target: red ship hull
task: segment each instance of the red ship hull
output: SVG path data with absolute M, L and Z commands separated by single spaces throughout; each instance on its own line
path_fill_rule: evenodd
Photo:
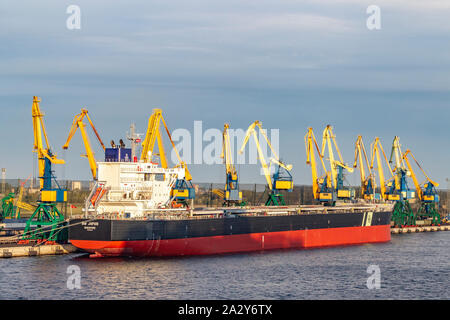
M 297 230 L 274 232 L 253 233 L 174 239 L 115 241 L 106 241 L 71 239 L 71 243 L 84 251 L 96 254 L 98 256 L 168 256 L 201 255 L 220 254 L 238 252 L 261 251 L 266 250 L 295 248 L 300 249 L 348 245 L 354 245 L 368 243 L 388 242 L 391 238 L 390 225 L 363 226 Z

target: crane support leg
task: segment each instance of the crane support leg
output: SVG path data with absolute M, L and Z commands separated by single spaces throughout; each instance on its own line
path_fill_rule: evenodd
M 441 223 L 441 219 L 440 215 L 436 209 L 435 203 L 422 203 L 422 204 L 418 210 L 417 214 L 417 218 L 422 219 L 426 219 L 431 218 L 431 221 L 432 225 L 440 225 Z
M 265 206 L 284 206 L 286 205 L 283 194 L 279 193 L 270 193 L 268 198 L 265 204 Z
M 39 242 L 60 242 L 58 243 L 66 242 L 68 237 L 66 228 L 64 228 L 65 222 L 64 216 L 59 211 L 55 203 L 40 203 L 32 215 L 28 220 L 20 243 L 27 243 L 31 240 Z
M 394 207 L 391 220 L 394 222 L 394 226 L 397 227 L 409 226 L 416 225 L 416 217 L 414 214 L 409 202 L 407 201 L 397 201 Z

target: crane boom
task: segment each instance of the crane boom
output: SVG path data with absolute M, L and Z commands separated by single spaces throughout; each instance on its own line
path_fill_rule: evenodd
M 387 165 L 392 179 L 394 178 L 392 169 L 391 168 L 388 160 L 380 141 L 378 137 L 377 136 L 371 146 L 372 151 L 372 155 L 370 167 L 372 169 L 374 168 L 374 164 L 375 158 L 376 157 L 377 162 L 377 166 L 379 179 L 381 195 L 382 199 L 387 200 L 388 196 L 386 192 L 386 185 L 380 153 L 380 150 L 383 155 Z
M 229 128 L 229 124 L 225 123 L 224 126 L 222 144 L 222 149 L 221 158 L 224 159 L 224 162 L 226 166 L 226 172 L 227 174 L 231 174 L 233 177 L 237 177 L 237 172 L 233 162 L 230 138 L 228 132 Z
M 330 166 L 330 171 L 332 182 L 332 186 L 335 190 L 337 194 L 337 198 L 347 200 L 354 198 L 355 190 L 344 186 L 344 169 L 349 172 L 353 172 L 353 168 L 349 167 L 344 163 L 332 129 L 332 125 L 327 125 L 323 132 L 322 139 L 322 144 L 321 153 L 322 157 L 324 156 L 326 147 L 328 147 L 328 151 Z M 337 152 L 339 160 L 336 160 L 334 155 L 333 148 L 333 144 Z
M 269 166 L 268 166 L 261 148 L 258 138 L 256 134 L 256 127 L 259 127 L 261 132 L 264 136 L 270 148 L 273 152 L 271 145 L 264 133 L 260 121 L 257 120 L 250 125 L 247 130 L 243 143 L 239 152 L 242 155 L 243 151 L 251 136 L 253 136 L 258 153 L 258 159 L 259 159 L 264 172 L 265 177 L 270 190 L 274 189 L 273 188 L 272 182 L 270 174 Z
M 410 155 L 413 159 L 424 175 L 428 182 L 432 184 L 435 188 L 439 186 L 439 184 L 430 179 L 418 162 L 413 155 L 409 149 L 407 149 L 401 158 L 406 162 L 409 172 L 410 170 L 411 176 L 413 180 L 419 200 L 423 201 L 424 199 L 424 194 L 421 186 L 413 169 L 409 160 L 408 155 Z
M 346 166 L 343 161 L 342 156 L 338 147 L 331 125 L 327 125 L 323 132 L 321 153 L 323 157 L 325 153 L 325 148 L 328 147 L 328 151 L 333 185 L 336 188 L 338 185 L 338 175 L 337 168 L 340 167 L 345 169 L 350 172 L 353 172 L 353 168 Z M 339 161 L 335 160 L 332 144 L 334 144 L 336 150 L 338 154 Z
M 179 154 L 163 116 L 161 109 L 153 109 L 153 112 L 149 119 L 145 138 L 142 144 L 142 151 L 140 159 L 144 162 L 151 162 L 155 146 L 157 143 L 162 168 L 168 168 L 168 163 L 166 154 L 164 148 L 161 132 L 161 123 L 162 123 L 174 150 L 179 162 L 175 167 L 179 168 L 180 167 L 184 169 L 185 173 L 184 177 L 177 179 L 171 191 L 171 195 L 174 202 L 171 204 L 176 205 L 184 204 L 187 208 L 189 206 L 186 200 L 190 200 L 192 204 L 195 197 L 195 189 L 191 182 L 192 178 L 185 162 L 181 158 Z M 178 204 L 173 203 L 178 202 Z
M 24 189 L 24 186 L 27 181 L 29 178 L 28 179 L 24 181 L 21 185 L 19 190 L 19 194 L 17 198 L 15 199 L 14 204 L 18 208 L 22 209 L 27 211 L 34 212 L 36 208 L 36 206 L 26 203 L 22 201 Z
M 411 172 L 407 168 L 405 164 L 405 160 L 403 158 L 403 153 L 401 150 L 401 146 L 399 137 L 395 135 L 392 145 L 391 153 L 389 163 L 393 162 L 395 157 L 395 166 L 393 169 L 394 178 L 394 182 L 390 184 L 390 194 L 394 193 L 401 194 L 402 199 L 414 199 L 415 195 L 414 191 L 410 190 L 408 186 L 407 177 L 411 175 Z
M 280 161 L 277 154 L 273 148 L 262 126 L 261 122 L 257 120 L 251 124 L 248 128 L 242 145 L 239 151 L 240 154 L 242 154 L 246 145 L 252 135 L 258 152 L 258 158 L 262 167 L 269 189 L 269 197 L 265 204 L 266 206 L 273 205 L 285 205 L 283 195 L 279 192 L 282 190 L 292 191 L 293 187 L 292 175 L 288 172 L 292 169 L 292 165 L 286 165 Z M 269 165 L 264 155 L 256 133 L 256 128 L 259 127 L 259 131 L 265 140 L 271 151 L 273 156 L 271 160 L 269 160 Z M 278 163 L 278 170 L 271 177 L 270 169 L 271 162 Z M 282 168 L 287 176 L 282 176 Z
M 375 193 L 376 186 L 374 178 L 369 162 L 365 147 L 363 141 L 362 137 L 363 136 L 359 135 L 355 143 L 355 157 L 353 167 L 356 168 L 359 162 L 360 175 L 361 183 L 361 191 L 362 197 L 369 200 L 373 200 Z M 364 169 L 365 164 L 368 170 L 368 175 L 366 178 L 365 167 Z
M 225 164 L 226 172 L 226 179 L 225 188 L 224 192 L 221 191 L 222 198 L 224 199 L 225 204 L 229 204 L 239 202 L 242 200 L 242 192 L 239 191 L 238 176 L 237 171 L 233 163 L 232 151 L 230 138 L 229 131 L 229 124 L 225 123 L 223 133 L 221 158 L 222 158 Z M 219 195 L 218 191 L 215 193 Z
M 259 159 L 264 172 L 264 174 L 270 190 L 273 190 L 274 187 L 271 179 L 270 170 L 270 163 L 275 162 L 288 171 L 292 170 L 292 165 L 286 165 L 281 162 L 277 154 L 273 148 L 262 126 L 261 122 L 257 120 L 251 124 L 248 128 L 242 145 L 239 151 L 240 154 L 242 154 L 245 147 L 249 140 L 251 136 L 253 136 L 255 144 L 257 148 L 258 154 L 258 159 Z M 262 135 L 271 151 L 273 156 L 272 158 L 273 160 L 269 162 L 269 166 L 262 151 L 260 143 L 256 133 L 256 127 L 258 127 L 261 135 Z
M 394 171 L 398 171 L 400 169 L 406 170 L 406 167 L 403 160 L 402 156 L 403 154 L 401 150 L 401 145 L 399 140 L 400 140 L 398 136 L 395 136 L 392 145 L 390 157 L 389 161 L 390 165 L 394 160 L 393 159 L 395 156 L 395 164 Z
M 323 168 L 324 172 L 327 172 L 324 161 L 312 129 L 310 126 L 307 133 L 304 138 L 305 142 L 306 156 L 306 163 L 311 165 L 312 175 L 313 193 L 314 199 L 320 199 L 320 189 L 319 182 L 320 178 L 318 176 L 317 170 L 316 159 L 314 153 L 314 149 L 316 149 Z M 326 173 L 327 179 L 326 183 L 328 188 L 332 189 L 331 182 L 331 176 Z
M 52 164 L 64 164 L 65 161 L 56 157 L 51 151 L 43 120 L 43 114 L 39 107 L 40 98 L 33 96 L 32 113 L 34 140 L 34 146 L 33 151 L 37 153 L 38 159 L 40 186 L 40 198 L 37 206 L 27 221 L 19 244 L 29 243 L 30 240 L 61 241 L 66 240 L 67 233 L 62 231 L 65 220 L 64 216 L 60 213 L 57 207 L 57 203 L 63 202 L 67 202 L 67 190 L 60 188 L 52 171 Z M 34 209 L 21 201 L 18 201 L 17 205 L 22 208 L 29 210 Z M 59 188 L 52 188 L 52 179 L 54 179 Z M 42 226 L 45 226 L 46 232 L 42 232 Z M 44 135 L 45 145 L 43 144 L 42 135 Z
M 105 152 L 105 147 L 103 142 L 100 137 L 88 113 L 88 109 L 81 109 L 81 113 L 77 114 L 74 118 L 68 137 L 65 143 L 62 148 L 66 150 L 69 146 L 71 140 L 78 129 L 80 129 L 85 147 L 86 152 L 86 156 L 89 162 L 90 167 L 93 178 L 95 181 L 97 178 L 97 166 L 93 151 L 92 150 L 89 138 L 85 129 L 86 125 L 83 122 L 84 118 L 86 117 L 100 144 Z
M 191 181 L 192 177 L 185 162 L 181 158 L 173 140 L 162 113 L 162 109 L 153 109 L 153 112 L 149 119 L 145 138 L 142 144 L 142 151 L 140 159 L 145 162 L 151 162 L 156 142 L 158 145 L 158 149 L 161 162 L 161 167 L 168 168 L 168 164 L 167 157 L 165 152 L 160 128 L 162 123 L 173 148 L 177 157 L 179 164 L 175 167 L 181 167 L 185 169 L 185 178 L 187 181 Z
M 41 100 L 36 96 L 33 97 L 32 112 L 33 125 L 34 137 L 34 147 L 33 151 L 37 153 L 38 157 L 38 163 L 40 183 L 40 189 L 41 189 L 51 186 L 51 178 L 46 173 L 46 160 L 53 164 L 64 164 L 65 161 L 57 158 L 56 154 L 53 154 L 51 150 L 43 119 L 44 115 L 41 111 L 39 105 Z M 45 141 L 45 147 L 43 143 L 42 136 L 43 134 Z
M 419 199 L 419 200 L 423 200 L 423 192 L 419 182 L 416 175 L 413 170 L 409 160 L 408 158 L 408 154 L 410 154 L 410 150 L 408 148 L 404 154 L 403 154 L 402 158 L 406 163 L 412 179 L 416 188 L 417 195 Z
M 439 206 L 439 195 L 436 188 L 440 185 L 434 181 L 430 179 L 418 162 L 409 149 L 408 148 L 401 158 L 406 162 L 409 171 L 414 182 L 416 189 L 417 195 L 420 201 L 420 206 L 416 214 L 415 218 L 426 219 L 431 218 L 432 225 L 440 225 L 441 221 L 441 217 L 436 206 Z M 426 178 L 426 182 L 424 183 L 422 188 L 412 167 L 408 156 L 411 156 Z
M 362 186 L 363 186 L 366 179 L 364 167 L 364 163 L 363 158 L 364 157 L 365 162 L 369 171 L 369 177 L 371 174 L 371 170 L 369 164 L 367 155 L 363 141 L 361 135 L 359 135 L 355 143 L 355 156 L 354 163 L 353 167 L 356 168 L 357 167 L 358 159 L 359 161 L 360 174 L 361 180 Z
M 149 119 L 148 124 L 146 135 L 145 139 L 143 143 L 143 149 L 141 155 L 141 160 L 145 162 L 150 162 L 151 160 L 155 145 L 156 141 L 158 144 L 159 154 L 161 161 L 161 166 L 164 168 L 168 168 L 167 160 L 163 145 L 162 140 L 160 129 L 160 123 L 163 118 L 161 109 L 154 109 L 152 114 Z

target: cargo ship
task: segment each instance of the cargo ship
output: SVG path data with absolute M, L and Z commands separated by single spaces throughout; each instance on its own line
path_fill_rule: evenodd
M 94 257 L 111 256 L 172 256 L 217 254 L 295 248 L 310 248 L 383 242 L 391 241 L 390 223 L 392 204 L 346 204 L 329 207 L 316 205 L 229 208 L 174 208 L 170 205 L 173 199 L 173 189 L 177 180 L 184 178 L 185 171 L 181 168 L 164 169 L 155 163 L 118 161 L 98 162 L 98 180 L 86 202 L 83 216 L 69 220 L 69 242 Z
M 391 240 L 390 223 L 391 212 L 377 207 L 353 207 L 345 206 L 326 213 L 321 212 L 318 208 L 286 208 L 285 212 L 265 208 L 240 210 L 236 212 L 225 209 L 214 213 L 210 212 L 205 216 L 179 217 L 165 213 L 160 217 L 154 217 L 140 220 L 128 219 L 121 220 L 104 218 L 98 219 L 73 219 L 69 231 L 70 242 L 75 246 L 98 257 L 105 256 L 172 256 L 216 254 L 294 248 L 312 248 L 343 245 L 351 245 L 367 243 L 386 242 Z

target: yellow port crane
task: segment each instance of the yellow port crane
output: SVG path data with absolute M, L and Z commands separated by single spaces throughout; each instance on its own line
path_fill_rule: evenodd
M 361 184 L 361 197 L 366 200 L 372 200 L 376 199 L 379 200 L 379 197 L 377 197 L 375 192 L 376 188 L 376 184 L 374 176 L 371 169 L 366 151 L 363 140 L 361 135 L 359 135 L 355 143 L 355 157 L 353 167 L 356 168 L 359 161 L 359 165 Z M 366 166 L 368 171 L 368 175 L 366 177 L 365 166 Z
M 408 188 L 407 177 L 411 176 L 411 172 L 406 168 L 404 159 L 402 158 L 403 154 L 401 150 L 401 146 L 399 137 L 395 135 L 392 145 L 390 158 L 389 163 L 393 163 L 395 157 L 395 165 L 393 170 L 394 174 L 394 181 L 389 184 L 389 194 L 400 194 L 403 199 L 406 200 L 415 198 L 415 192 Z
M 13 192 L 9 193 L 7 196 L 2 199 L 2 212 L 0 212 L 0 219 L 2 217 L 8 219 L 20 219 L 21 210 L 29 211 L 34 213 L 36 206 L 26 203 L 22 201 L 24 189 L 24 186 L 31 176 L 31 174 L 25 181 L 21 183 L 18 195 Z
M 354 198 L 354 189 L 349 188 L 344 186 L 344 169 L 351 173 L 354 170 L 343 162 L 341 154 L 336 141 L 336 137 L 333 132 L 331 125 L 327 125 L 323 132 L 322 141 L 321 155 L 324 156 L 326 147 L 328 148 L 328 152 L 333 186 L 337 193 L 337 199 L 350 200 Z M 338 154 L 339 160 L 335 159 L 333 151 L 333 144 Z
M 173 141 L 165 120 L 162 114 L 162 109 L 153 109 L 153 112 L 149 119 L 145 138 L 142 144 L 142 150 L 140 160 L 146 162 L 151 162 L 154 154 L 155 156 L 154 149 L 156 142 L 158 146 L 159 155 L 161 162 L 161 167 L 168 168 L 167 156 L 165 152 L 161 133 L 160 128 L 160 124 L 162 123 L 173 148 L 178 159 L 179 163 L 176 167 L 181 167 L 185 169 L 185 178 L 187 181 L 191 181 L 192 177 L 187 167 L 186 163 L 182 160 L 176 147 Z
M 242 199 L 242 193 L 239 189 L 239 185 L 238 176 L 236 168 L 233 163 L 233 158 L 229 133 L 229 124 L 225 123 L 224 126 L 222 144 L 222 150 L 221 157 L 225 163 L 226 175 L 226 179 L 225 186 L 223 194 L 224 203 L 227 205 L 241 203 Z M 220 193 L 215 192 L 219 195 Z
M 84 118 L 87 118 L 89 123 L 99 142 L 105 152 L 105 147 L 88 113 L 88 109 L 81 109 L 81 113 L 77 114 L 74 118 L 68 137 L 65 143 L 62 148 L 65 150 L 68 149 L 71 140 L 78 128 L 79 128 L 82 135 L 82 137 L 85 147 L 86 155 L 82 155 L 88 159 L 92 175 L 94 180 L 97 180 L 97 166 L 91 146 L 87 133 L 85 129 L 86 125 L 83 122 Z
M 433 186 L 438 188 L 439 184 L 430 179 L 418 162 L 412 153 L 408 148 L 404 154 L 403 154 L 402 158 L 406 163 L 410 173 L 412 179 L 416 188 L 417 195 L 420 200 L 424 200 L 425 196 L 425 195 L 420 184 L 414 171 L 409 160 L 409 156 L 411 156 L 425 177 L 427 182 L 424 186 L 425 187 L 429 186 L 427 185 Z M 426 200 L 432 201 L 435 199 L 431 196 L 426 198 Z
M 145 138 L 142 144 L 141 161 L 151 163 L 156 143 L 158 146 L 158 150 L 162 168 L 168 168 L 167 156 L 164 150 L 163 142 L 160 128 L 162 123 L 179 162 L 176 167 L 184 168 L 185 172 L 185 178 L 177 180 L 171 192 L 171 195 L 174 200 L 180 204 L 188 206 L 187 200 L 193 200 L 195 197 L 195 190 L 192 184 L 192 177 L 185 162 L 181 158 L 169 131 L 161 109 L 153 109 L 153 112 L 149 119 Z
M 253 136 L 256 147 L 257 147 L 258 155 L 269 189 L 269 197 L 265 204 L 267 206 L 276 205 L 285 205 L 284 197 L 281 193 L 282 190 L 287 191 L 293 191 L 293 180 L 290 172 L 292 169 L 292 165 L 287 165 L 280 161 L 277 154 L 273 148 L 262 126 L 261 122 L 257 120 L 248 127 L 243 143 L 239 151 L 240 154 L 242 154 L 246 145 L 248 142 L 251 136 Z M 256 132 L 256 128 L 259 128 L 259 132 L 264 138 L 272 153 L 273 157 L 270 159 L 268 165 L 261 147 Z M 277 169 L 271 177 L 270 168 L 272 162 L 278 165 Z
M 41 111 L 39 105 L 41 101 L 38 97 L 34 96 L 33 99 L 32 109 L 32 113 L 34 137 L 34 145 L 33 152 L 36 152 L 38 157 L 38 165 L 40 184 L 40 188 L 41 190 L 45 189 L 49 191 L 51 188 L 51 178 L 52 180 L 51 164 L 63 164 L 66 162 L 62 159 L 58 159 L 56 154 L 52 153 L 49 142 L 45 127 L 43 120 L 44 115 Z M 44 191 L 40 196 L 45 197 L 50 194 Z M 43 142 L 42 135 L 44 136 L 45 142 L 45 147 Z
M 34 138 L 34 146 L 33 151 L 37 153 L 38 157 L 38 161 L 40 185 L 41 192 L 37 207 L 27 221 L 22 238 L 19 243 L 27 243 L 31 240 L 54 242 L 55 241 L 67 241 L 67 230 L 60 230 L 65 223 L 64 217 L 59 211 L 56 204 L 62 202 L 67 202 L 67 191 L 60 188 L 54 175 L 52 169 L 52 164 L 64 164 L 65 161 L 57 158 L 56 154 L 52 153 L 49 143 L 43 120 L 44 115 L 39 108 L 40 99 L 34 95 L 32 107 L 32 114 Z M 52 184 L 52 180 L 56 180 L 57 188 L 53 188 Z M 45 143 L 45 147 L 43 142 L 42 135 L 44 135 Z M 45 228 L 45 232 L 41 231 Z
M 374 168 L 374 162 L 376 158 L 377 164 L 377 168 L 379 180 L 380 190 L 380 199 L 387 200 L 399 200 L 399 195 L 387 193 L 386 186 L 385 178 L 382 165 L 381 154 L 382 154 L 389 169 L 389 173 L 391 177 L 390 180 L 394 180 L 393 171 L 390 165 L 379 138 L 377 136 L 371 144 L 371 155 L 372 153 L 370 168 L 372 171 Z
M 306 155 L 306 163 L 311 166 L 312 175 L 313 197 L 320 202 L 326 204 L 330 205 L 334 205 L 336 200 L 336 193 L 333 188 L 332 181 L 331 172 L 327 171 L 323 158 L 314 134 L 313 130 L 310 126 L 304 138 L 305 143 Z M 319 178 L 318 174 L 314 149 L 316 151 L 321 162 L 324 175 Z
M 168 168 L 168 166 L 160 129 L 160 124 L 162 121 L 170 139 L 170 134 L 168 130 L 164 119 L 162 115 L 162 109 L 153 109 L 153 112 L 149 119 L 145 138 L 142 144 L 141 161 L 147 162 L 151 162 L 156 142 L 158 143 L 159 154 L 161 162 L 161 166 L 164 168 Z
M 401 148 L 400 140 L 398 136 L 395 136 L 393 140 L 389 162 L 391 165 L 394 160 L 392 159 L 395 158 L 395 164 L 393 172 L 394 171 L 395 172 L 399 169 L 407 170 L 404 161 L 402 157 L 403 154 Z
M 34 212 L 36 208 L 36 206 L 26 203 L 22 201 L 24 191 L 24 187 L 27 181 L 30 179 L 31 175 L 23 182 L 22 182 L 19 190 L 19 194 L 17 198 L 16 200 L 15 198 L 14 204 L 17 208 L 22 209 L 26 211 Z
M 390 157 L 388 162 L 383 150 L 382 151 L 389 169 L 390 174 L 393 175 L 391 179 L 387 181 L 385 190 L 384 188 L 383 190 L 384 184 L 381 185 L 381 193 L 385 200 L 394 201 L 395 203 L 392 213 L 391 220 L 395 226 L 416 225 L 416 218 L 412 208 L 408 200 L 414 198 L 415 196 L 413 191 L 409 189 L 407 181 L 407 176 L 411 176 L 411 172 L 407 170 L 401 149 L 400 140 L 398 136 L 395 136 L 392 144 Z M 395 157 L 395 163 L 393 168 L 389 165 L 393 163 Z
M 420 202 L 420 207 L 417 213 L 415 218 L 432 218 L 432 223 L 438 225 L 442 221 L 436 207 L 439 203 L 439 197 L 438 193 L 436 189 L 439 185 L 438 183 L 430 179 L 422 167 L 408 148 L 402 156 L 402 160 L 405 161 L 416 189 L 417 195 Z M 414 161 L 419 168 L 422 172 L 426 179 L 422 186 L 419 182 L 410 162 L 409 157 L 410 155 Z

